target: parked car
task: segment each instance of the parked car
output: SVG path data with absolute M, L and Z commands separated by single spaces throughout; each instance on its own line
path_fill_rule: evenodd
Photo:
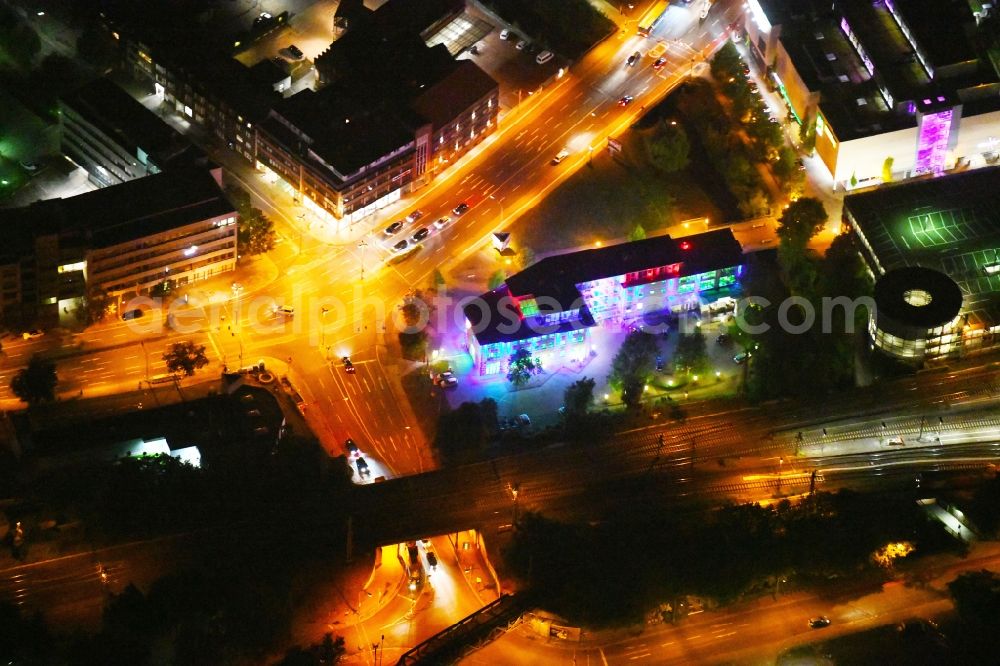
M 349 438 L 345 441 L 344 447 L 350 457 L 357 457 L 361 454 L 359 448 L 356 444 L 353 439 Z
M 353 374 L 357 371 L 349 356 L 343 356 L 342 359 L 342 363 L 344 367 L 346 373 Z
M 503 29 L 500 33 L 500 39 L 505 41 L 509 40 L 511 35 L 511 31 L 508 29 Z
M 426 552 L 425 555 L 429 571 L 436 571 L 438 563 L 435 553 L 431 552 Z
M 528 46 L 528 42 L 527 41 L 522 39 L 516 43 L 515 48 L 520 51 L 522 51 Z
M 470 206 L 467 202 L 462 202 L 455 207 L 452 212 L 454 216 L 460 216 L 469 210 Z
M 405 217 L 407 222 L 414 222 L 420 219 L 425 214 L 420 210 L 415 210 Z
M 294 316 L 294 308 L 288 306 L 284 306 L 280 305 L 275 307 L 272 314 L 276 317 L 285 317 L 290 318 Z
M 40 330 L 36 329 L 32 329 L 22 333 L 22 338 L 25 340 L 32 340 L 37 339 L 44 336 L 44 332 Z
M 122 314 L 122 320 L 126 320 L 125 321 L 137 319 L 143 316 L 144 312 L 140 309 L 134 309 L 126 311 Z
M 635 99 L 630 95 L 623 95 L 618 101 L 619 106 L 624 107 L 631 103 Z
M 418 243 L 422 241 L 427 238 L 431 234 L 430 229 L 426 227 L 423 227 L 412 235 L 411 240 L 414 244 Z
M 400 220 L 395 222 L 394 222 L 384 229 L 384 233 L 391 236 L 397 233 L 402 229 L 404 225 L 404 221 Z
M 552 159 L 551 164 L 556 165 L 560 164 L 565 158 L 569 156 L 570 152 L 564 148 L 557 153 L 557 155 Z
M 419 552 L 415 541 L 410 541 L 406 543 L 407 548 L 409 561 L 411 565 L 418 563 L 419 559 Z
M 370 475 L 370 470 L 369 466 L 366 461 L 363 457 L 358 457 L 356 460 L 356 466 L 360 477 L 365 477 Z
M 433 224 L 434 227 L 439 230 L 444 228 L 450 221 L 451 218 L 447 216 L 443 216 L 436 220 Z
M 545 50 L 538 54 L 536 58 L 536 64 L 542 65 L 553 59 L 554 55 L 551 51 Z
M 749 88 L 752 93 L 758 93 L 759 89 L 759 88 L 756 82 L 752 82 L 749 84 Z
M 289 45 L 289 46 L 280 50 L 279 54 L 290 60 L 298 61 L 303 59 L 304 55 L 300 49 L 294 45 Z
M 734 355 L 733 359 L 734 363 L 738 364 L 742 364 L 746 362 L 750 355 L 750 352 L 741 352 L 735 355 Z
M 457 386 L 458 381 L 451 369 L 440 374 L 437 379 L 438 385 L 444 388 L 449 388 Z
M 634 53 L 627 58 L 626 65 L 629 67 L 634 67 L 641 57 L 641 53 L 639 51 L 635 51 Z
M 727 333 L 720 333 L 716 340 L 718 345 L 723 346 L 730 344 L 732 342 L 732 338 L 731 334 Z
M 808 625 L 811 628 L 823 628 L 828 626 L 831 624 L 831 620 L 825 616 L 817 616 L 809 620 Z

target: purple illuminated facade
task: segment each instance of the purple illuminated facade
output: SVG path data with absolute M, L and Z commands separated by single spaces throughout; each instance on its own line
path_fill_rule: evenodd
M 919 173 L 940 173 L 944 168 L 953 126 L 954 109 L 949 108 L 940 111 L 922 114 L 919 119 L 917 153 L 915 171 Z

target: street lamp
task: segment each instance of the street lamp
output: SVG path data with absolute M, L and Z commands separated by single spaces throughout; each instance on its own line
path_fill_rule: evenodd
M 504 213 L 503 211 L 504 207 L 502 201 L 495 196 L 491 194 L 489 198 L 495 201 L 499 204 L 500 208 L 500 215 L 499 219 L 502 226 L 504 218 Z
M 364 280 L 364 270 L 365 272 L 364 263 L 364 252 L 366 247 L 367 249 L 368 244 L 365 240 L 361 240 L 358 244 L 358 247 L 361 253 L 361 279 Z
M 239 298 L 242 291 L 243 291 L 243 287 L 239 282 L 234 282 L 231 287 L 234 297 L 234 323 L 239 329 L 240 317 Z
M 304 218 L 306 214 L 304 211 L 298 215 L 297 214 L 299 239 L 298 247 L 299 251 L 298 254 L 301 254 L 303 250 L 303 230 Z
M 325 360 L 328 355 L 326 350 L 325 341 L 325 317 L 330 309 L 325 306 L 321 308 L 321 350 Z

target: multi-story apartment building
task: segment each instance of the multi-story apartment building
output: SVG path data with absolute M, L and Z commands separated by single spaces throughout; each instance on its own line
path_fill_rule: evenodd
M 743 269 L 742 248 L 728 228 L 676 239 L 666 236 L 549 257 L 508 278 L 503 285 L 466 304 L 463 311 L 468 322 L 468 346 L 479 375 L 495 375 L 505 373 L 511 354 L 525 348 L 549 368 L 570 360 L 583 358 L 591 352 L 589 329 L 595 326 L 621 327 L 658 313 L 696 311 L 738 291 Z
M 178 286 L 234 269 L 237 258 L 237 212 L 224 197 L 220 186 L 221 173 L 202 170 L 168 171 L 65 199 L 42 200 L 28 207 L 0 210 L 0 223 L 10 239 L 0 256 L 0 291 L 8 320 L 53 322 L 72 315 L 88 287 L 99 287 L 114 297 L 126 298 L 169 286 Z
M 108 79 L 98 78 L 60 101 L 62 130 L 61 143 L 63 152 L 88 172 L 90 180 L 100 187 L 119 184 L 133 179 L 160 172 L 165 168 L 178 168 L 204 161 L 204 155 L 180 134 Z
M 884 174 L 894 179 L 957 168 L 982 166 L 1000 161 L 1000 77 L 969 3 L 962 0 L 751 0 L 746 17 L 746 43 L 751 56 L 786 102 L 795 120 L 815 132 L 815 150 L 832 175 L 835 185 L 847 189 L 879 184 Z
M 111 29 L 122 47 L 126 68 L 136 77 L 150 82 L 151 90 L 182 117 L 208 128 L 223 142 L 261 170 L 283 179 L 301 200 L 336 217 L 354 221 L 429 180 L 438 169 L 454 161 L 495 128 L 499 109 L 499 90 L 496 82 L 471 61 L 455 61 L 445 44 L 429 47 L 424 39 L 463 11 L 462 0 L 435 0 L 418 4 L 391 0 L 373 12 L 361 8 L 347 31 L 315 60 L 322 88 L 316 92 L 306 89 L 283 101 L 276 91 L 282 88 L 259 65 L 249 68 L 233 59 L 231 49 L 199 28 L 183 40 L 163 41 L 147 22 L 134 18 L 114 22 Z

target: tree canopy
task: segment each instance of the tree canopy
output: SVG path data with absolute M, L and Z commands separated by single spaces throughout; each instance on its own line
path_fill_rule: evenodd
M 645 136 L 645 140 L 650 161 L 656 168 L 666 173 L 673 173 L 684 169 L 689 165 L 690 142 L 684 127 L 675 121 L 663 120 L 658 124 L 653 132 Z
M 609 376 L 609 380 L 612 386 L 621 391 L 623 403 L 631 407 L 638 406 L 647 383 L 655 370 L 655 358 L 659 350 L 654 337 L 640 331 L 633 331 L 625 339 L 612 362 L 612 370 Z
M 173 374 L 182 374 L 186 376 L 193 376 L 197 370 L 208 364 L 209 360 L 206 355 L 206 346 L 198 345 L 191 341 L 184 341 L 172 344 L 162 356 L 169 372 Z
M 527 384 L 533 376 L 541 373 L 542 369 L 540 361 L 536 358 L 532 357 L 529 350 L 523 348 L 516 351 L 510 358 L 507 374 L 507 378 L 516 388 L 520 388 Z
M 55 398 L 55 390 L 58 380 L 54 363 L 36 354 L 30 358 L 27 366 L 19 370 L 10 382 L 11 392 L 30 407 L 47 402 L 52 402 Z

